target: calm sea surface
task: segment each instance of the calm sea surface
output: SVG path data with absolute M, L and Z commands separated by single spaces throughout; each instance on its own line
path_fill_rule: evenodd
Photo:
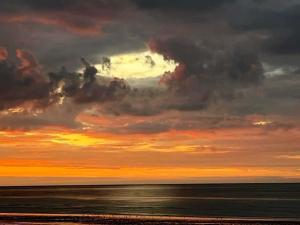
M 133 185 L 111 186 L 81 186 L 59 187 L 24 187 L 14 188 L 6 187 L 0 188 L 0 213 L 49 213 L 80 214 L 118 214 L 151 215 L 188 216 L 207 217 L 251 217 L 274 218 L 300 218 L 300 184 L 205 184 L 201 185 Z

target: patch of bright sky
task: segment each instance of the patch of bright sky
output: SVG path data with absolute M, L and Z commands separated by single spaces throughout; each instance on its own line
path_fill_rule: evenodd
M 298 68 L 290 66 L 286 67 L 275 67 L 266 63 L 263 63 L 263 67 L 265 71 L 264 75 L 267 77 L 272 77 L 286 75 L 290 74 L 295 72 Z
M 112 77 L 118 77 L 126 79 L 135 78 L 139 78 L 156 77 L 162 75 L 166 72 L 170 71 L 170 72 L 174 71 L 177 65 L 173 60 L 165 60 L 163 56 L 156 53 L 153 53 L 147 50 L 142 52 L 135 52 L 123 54 L 115 55 L 110 57 L 111 65 L 110 69 L 103 69 L 101 64 L 97 64 L 95 65 L 101 75 Z M 102 59 L 98 60 L 102 62 Z

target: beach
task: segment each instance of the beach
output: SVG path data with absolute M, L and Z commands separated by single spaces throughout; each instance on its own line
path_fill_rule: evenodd
M 196 217 L 179 217 L 157 216 L 145 216 L 123 215 L 87 215 L 73 214 L 75 215 L 67 214 L 27 214 L 10 213 L 6 214 L 0 214 L 0 225 L 21 224 L 33 225 L 52 224 L 73 225 L 88 224 L 117 225 L 185 225 L 189 224 L 190 225 L 296 225 L 300 224 L 300 220 L 294 219 L 274 219 L 252 218 L 212 218 L 202 217 L 204 218 Z

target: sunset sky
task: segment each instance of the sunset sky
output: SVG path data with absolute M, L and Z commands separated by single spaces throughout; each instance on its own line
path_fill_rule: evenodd
M 89 0 L 0 0 L 0 185 L 89 184 L 170 183 L 245 182 L 300 182 L 300 30 L 299 26 L 300 4 L 297 0 Z M 95 78 L 85 78 L 94 72 Z

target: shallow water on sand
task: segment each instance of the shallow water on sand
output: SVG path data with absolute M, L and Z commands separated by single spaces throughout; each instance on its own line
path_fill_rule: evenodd
M 204 184 L 200 185 L 130 185 L 108 186 L 80 186 L 58 187 L 12 187 L 0 188 L 0 213 L 44 213 L 89 214 L 118 214 L 151 215 L 188 216 L 211 217 L 232 217 L 287 218 L 300 218 L 300 184 Z

